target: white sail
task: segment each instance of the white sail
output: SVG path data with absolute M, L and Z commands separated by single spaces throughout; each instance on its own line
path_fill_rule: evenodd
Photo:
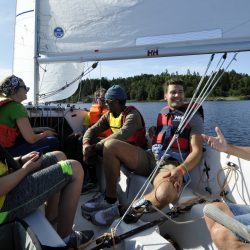
M 220 0 L 201 1 L 197 0 L 182 1 L 178 0 L 82 0 L 45 0 L 39 1 L 17 0 L 17 10 L 14 61 L 14 73 L 22 77 L 28 83 L 35 86 L 36 95 L 43 101 L 54 101 L 64 99 L 72 95 L 77 88 L 78 83 L 67 85 L 82 72 L 83 67 L 80 62 L 106 60 L 140 58 L 221 52 L 250 50 L 250 20 L 249 16 L 250 1 Z M 56 92 L 61 89 L 65 90 Z
M 35 32 L 35 0 L 17 0 L 16 13 L 15 38 L 14 49 L 13 73 L 22 78 L 31 89 L 28 93 L 28 101 L 33 101 L 36 94 L 39 102 L 50 102 L 64 99 L 72 95 L 77 89 L 79 81 L 69 86 L 63 90 L 57 91 L 63 88 L 75 78 L 80 75 L 83 70 L 83 66 L 82 63 L 70 63 L 44 64 L 40 64 L 38 67 L 37 78 L 34 77 L 35 71 L 35 64 L 36 60 L 34 60 L 36 54 L 37 54 L 35 42 L 36 41 Z M 34 92 L 34 86 L 37 86 L 35 94 Z M 38 82 L 34 82 L 36 78 Z M 48 93 L 54 93 L 53 95 Z
M 74 0 L 70 1 L 45 0 L 39 2 L 40 43 L 39 48 L 40 54 L 45 56 L 39 60 L 44 62 L 63 61 L 81 61 L 106 60 L 158 56 L 165 56 L 233 51 L 250 50 L 250 20 L 249 16 L 250 2 L 242 0 L 238 1 L 232 0 L 213 0 L 207 1 L 191 0 L 187 1 L 173 0 L 129 0 L 125 1 L 119 0 Z

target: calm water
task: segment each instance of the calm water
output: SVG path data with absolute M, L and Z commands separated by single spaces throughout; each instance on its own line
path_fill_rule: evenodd
M 246 101 L 207 101 L 203 104 L 205 119 L 205 133 L 212 135 L 215 135 L 214 128 L 215 126 L 219 126 L 224 134 L 228 142 L 243 146 L 250 145 L 250 100 Z M 160 111 L 160 109 L 166 105 L 164 102 L 142 102 L 138 103 L 137 102 L 128 104 L 133 105 L 139 109 L 143 115 L 146 123 L 147 128 L 155 124 L 158 112 Z M 89 107 L 90 105 L 84 104 L 85 107 Z

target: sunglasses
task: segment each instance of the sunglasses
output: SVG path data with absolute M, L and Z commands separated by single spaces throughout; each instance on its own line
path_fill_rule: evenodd
M 108 104 L 110 104 L 114 102 L 114 100 L 110 99 L 105 99 L 105 102 Z
M 30 89 L 30 88 L 25 85 L 20 85 L 19 88 L 24 88 L 24 90 L 28 92 Z

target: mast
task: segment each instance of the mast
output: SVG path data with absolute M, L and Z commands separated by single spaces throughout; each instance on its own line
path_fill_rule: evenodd
M 33 96 L 34 105 L 37 105 L 38 103 L 38 96 L 39 90 L 38 85 L 39 79 L 39 67 L 37 59 L 38 57 L 38 44 L 37 46 L 38 40 L 38 31 L 37 27 L 38 21 L 38 2 L 39 1 L 35 0 L 34 13 L 34 22 L 35 20 L 34 27 L 34 63 L 34 98 Z

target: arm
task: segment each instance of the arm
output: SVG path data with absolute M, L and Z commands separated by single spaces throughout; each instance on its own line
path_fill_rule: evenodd
M 197 166 L 200 161 L 202 157 L 202 152 L 203 140 L 201 135 L 199 134 L 192 134 L 190 138 L 190 146 L 191 150 L 189 154 L 183 163 L 182 163 L 176 168 L 178 169 L 183 168 L 180 170 L 184 173 L 187 171 L 191 171 L 193 168 Z
M 190 137 L 190 150 L 191 150 L 189 154 L 183 163 L 182 163 L 174 169 L 168 172 L 167 173 L 164 177 L 165 178 L 169 181 L 173 182 L 174 187 L 176 188 L 177 192 L 180 192 L 181 188 L 181 184 L 180 180 L 181 180 L 183 175 L 190 171 L 195 167 L 197 166 L 200 161 L 202 157 L 202 147 L 203 143 L 202 136 L 199 134 L 195 134 Z
M 7 175 L 3 176 L 0 177 L 0 185 L 1 187 L 0 192 L 0 196 L 3 195 L 7 194 L 9 192 L 14 188 L 15 188 L 20 181 L 31 172 L 39 168 L 41 164 L 42 158 L 41 156 L 39 159 L 39 155 L 37 152 L 36 154 L 21 167 L 23 168 L 18 169 L 18 170 Z
M 92 140 L 98 137 L 99 134 L 103 132 L 109 128 L 108 117 L 108 112 L 101 116 L 101 117 L 98 121 L 98 122 L 94 124 L 94 125 L 87 129 L 87 130 L 84 135 L 82 141 L 84 142 L 82 143 L 87 142 L 91 143 Z
M 120 129 L 119 130 L 119 131 L 113 134 L 99 142 L 97 145 L 98 148 L 102 147 L 105 142 L 106 141 L 110 139 L 117 139 L 122 141 L 126 141 L 134 132 L 142 128 L 144 128 L 143 127 L 140 115 L 137 110 L 131 110 L 131 112 L 127 115 L 124 123 Z
M 217 126 L 215 129 L 217 136 L 215 137 L 210 136 L 203 134 L 202 135 L 204 141 L 208 143 L 208 145 L 218 151 L 228 153 L 226 154 L 234 155 L 240 158 L 242 158 L 246 160 L 250 160 L 250 147 L 244 147 L 228 144 L 224 136 L 221 131 Z
M 37 134 L 34 133 L 28 118 L 27 117 L 23 117 L 21 118 L 17 118 L 16 121 L 18 127 L 20 132 L 23 137 L 27 142 L 32 144 L 44 138 L 51 136 L 55 136 L 56 134 L 54 131 L 50 130 L 45 130 L 44 132 Z

